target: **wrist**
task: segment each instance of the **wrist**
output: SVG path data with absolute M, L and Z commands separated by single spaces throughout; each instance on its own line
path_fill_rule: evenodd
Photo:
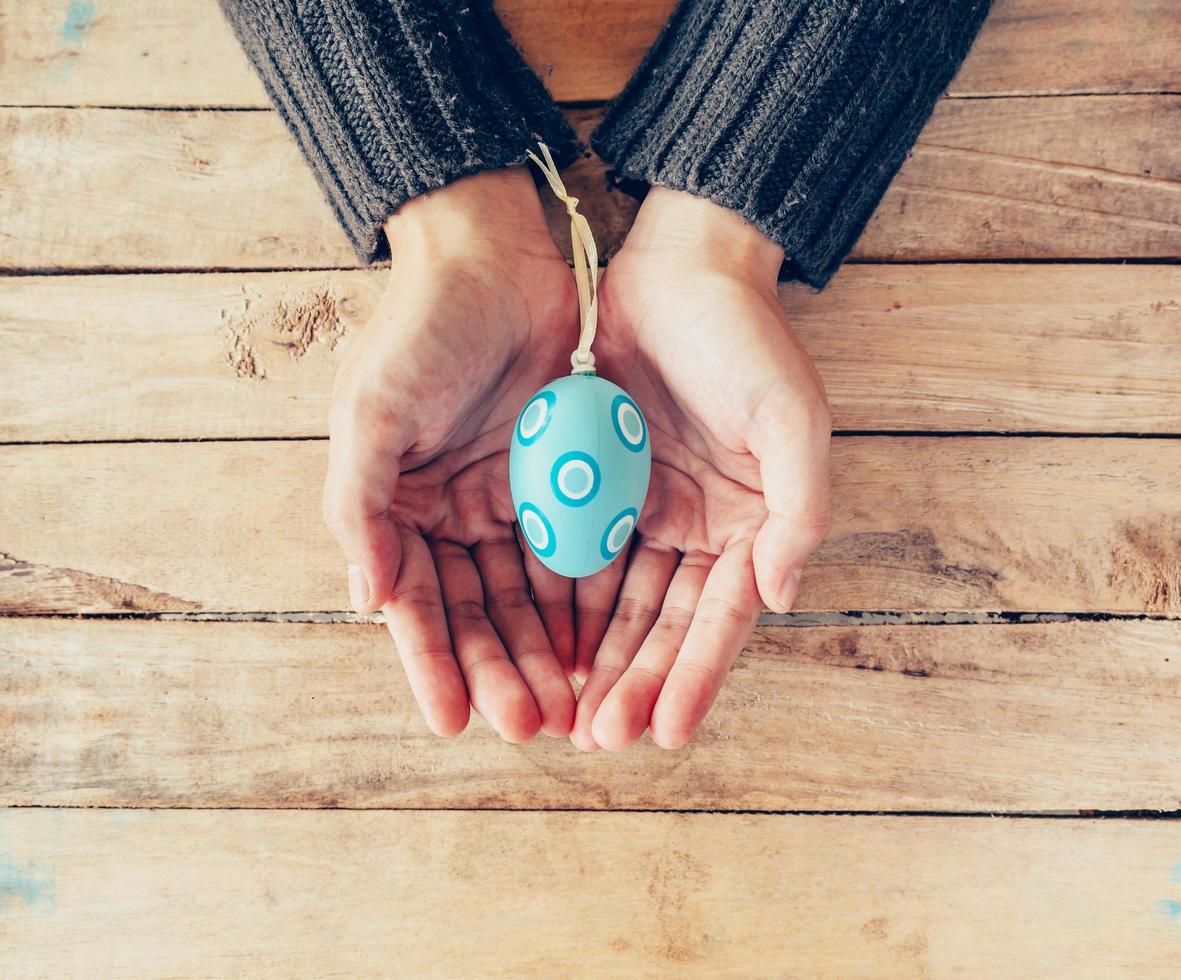
M 463 178 L 409 200 L 384 222 L 384 228 L 393 255 L 412 251 L 416 254 L 461 257 L 475 253 L 498 255 L 508 252 L 528 252 L 549 258 L 556 250 L 535 185 L 523 166 L 482 172 Z
M 633 252 L 704 265 L 712 269 L 758 280 L 776 281 L 784 258 L 783 249 L 735 212 L 704 198 L 682 191 L 653 186 L 643 201 L 625 244 Z

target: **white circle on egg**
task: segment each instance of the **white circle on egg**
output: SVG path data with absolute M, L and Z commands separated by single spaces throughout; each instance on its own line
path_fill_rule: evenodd
M 611 408 L 612 422 L 617 435 L 626 448 L 633 452 L 640 452 L 647 443 L 646 425 L 635 403 L 627 395 L 621 394 L 614 398 Z
M 517 426 L 517 435 L 521 445 L 530 445 L 538 439 L 547 427 L 552 416 L 553 407 L 556 399 L 554 394 L 549 391 L 541 391 L 527 404 L 520 414 Z
M 521 504 L 518 514 L 518 519 L 523 533 L 527 541 L 534 551 L 541 557 L 549 557 L 555 552 L 557 544 L 552 526 L 543 513 L 533 504 L 527 502 Z
M 630 404 L 622 403 L 617 411 L 621 429 L 626 440 L 634 444 L 640 442 L 643 436 L 643 425 L 636 410 Z
M 608 536 L 608 546 L 609 550 L 616 552 L 622 548 L 634 526 L 634 519 L 629 515 L 627 515 L 616 523 Z
M 558 485 L 567 496 L 575 500 L 583 499 L 590 492 L 594 484 L 594 476 L 589 464 L 581 459 L 575 459 L 567 462 L 558 470 Z
M 562 454 L 555 462 L 551 471 L 551 488 L 559 501 L 567 506 L 578 507 L 585 505 L 597 494 L 601 483 L 601 476 L 598 464 L 589 454 L 579 451 L 573 451 Z
M 610 560 L 623 548 L 634 528 L 638 514 L 634 508 L 627 508 L 615 517 L 609 524 L 601 539 L 600 546 L 600 552 L 603 558 Z
M 535 435 L 543 423 L 545 418 L 547 407 L 544 399 L 536 399 L 526 407 L 522 416 L 521 425 L 521 435 L 526 438 Z
M 549 533 L 536 513 L 529 511 L 524 513 L 522 526 L 530 542 L 538 549 L 544 550 L 549 542 Z

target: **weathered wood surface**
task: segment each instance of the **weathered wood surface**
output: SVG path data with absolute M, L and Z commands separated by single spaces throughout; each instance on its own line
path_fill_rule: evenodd
M 10 3 L 0 10 L 0 105 L 267 106 L 265 94 L 212 0 L 164 5 L 155 0 L 105 0 L 101 2 Z M 1160 92 L 1181 90 L 1181 70 L 1175 53 L 1181 44 L 1181 17 L 1171 0 L 1138 0 L 1116 3 L 1099 0 L 996 0 L 975 46 L 950 89 L 954 95 Z M 496 6 L 520 48 L 556 98 L 572 102 L 613 98 L 638 63 L 674 5 L 674 0 L 635 0 L 613 6 L 608 17 L 601 6 L 573 0 L 498 0 Z
M 524 749 L 505 744 L 479 719 L 457 740 L 431 736 L 415 707 L 387 632 L 377 625 L 0 619 L 0 791 L 0 804 L 54 806 L 554 808 L 931 810 L 977 812 L 1181 807 L 1181 621 L 761 628 L 739 661 L 703 729 L 684 751 L 667 754 L 646 741 L 624 755 L 582 754 L 564 740 L 541 739 Z
M 944 100 L 921 135 L 919 143 L 884 198 L 853 254 L 863 259 L 1178 257 L 1181 247 L 1181 96 L 962 100 Z
M 13 879 L 3 903 L 7 978 L 51 975 L 152 976 L 641 976 L 978 977 L 1063 976 L 1094 978 L 1174 976 L 1181 942 L 1177 910 L 1181 830 L 1176 823 L 881 817 L 689 814 L 252 812 L 8 810 L 0 816 L 5 873 Z
M 1181 63 L 1175 55 L 1181 42 L 1181 11 L 1173 0 L 1005 0 L 994 0 L 989 16 L 949 92 L 960 96 L 1081 93 L 1131 93 L 1176 92 L 1181 90 Z
M 1181 618 L 1029 624 L 763 627 L 756 633 L 698 738 L 684 751 L 582 756 L 562 740 L 507 747 L 477 719 L 465 737 L 444 742 L 425 733 L 385 630 L 370 624 L 41 617 L 24 613 L 333 611 L 346 608 L 341 562 L 318 517 L 323 441 L 0 446 L 0 615 L 0 666 L 0 807 L 0 839 L 0 975 L 441 975 L 1174 976 L 1181 951 L 1181 826 L 1178 822 L 731 814 L 415 812 L 414 807 L 1026 811 L 1181 807 Z M 356 263 L 293 143 L 272 113 L 34 108 L 38 106 L 267 107 L 263 93 L 212 1 L 61 0 L 0 6 L 0 106 L 0 147 L 0 271 L 215 270 L 203 275 L 20 277 L 0 282 L 0 441 L 320 437 L 333 366 L 371 306 L 383 272 L 330 272 Z M 858 262 L 1181 257 L 1181 11 L 1169 0 L 998 0 L 979 41 L 854 254 Z M 1181 616 L 1181 441 L 1171 439 L 852 437 L 835 440 L 835 528 L 803 581 L 801 609 L 1106 611 Z M 782 297 L 825 376 L 842 429 L 1178 434 L 1181 273 L 1161 266 L 849 267 L 824 295 L 786 286 Z M 506 23 L 585 135 L 652 39 L 673 0 L 616 4 L 609 19 L 581 0 L 501 0 Z M 608 252 L 619 243 L 636 205 L 607 186 L 602 163 L 584 159 L 567 174 Z M 297 807 L 293 810 L 145 810 L 150 807 Z M 324 812 L 330 807 L 396 807 L 396 812 Z
M 804 575 L 798 608 L 812 610 L 985 610 L 1181 612 L 1181 440 L 1165 439 L 849 437 L 833 443 L 834 515 L 832 531 Z M 311 611 L 347 609 L 342 561 L 320 520 L 320 496 L 326 444 L 322 441 L 8 446 L 0 450 L 0 612 L 210 611 Z
M 357 262 L 295 145 L 273 112 L 0 109 L 0 210 L 7 216 L 0 238 L 0 267 L 17 270 L 304 268 L 353 266 Z M 1181 256 L 1181 96 L 944 100 L 853 253 L 858 260 L 941 260 L 1104 257 L 1169 258 Z M 604 164 L 597 157 L 579 160 L 567 173 L 570 190 L 580 198 L 606 254 L 618 246 L 636 210 L 633 198 L 606 187 Z M 568 221 L 562 208 L 546 197 L 556 239 L 568 241 Z M 599 111 L 579 108 L 572 115 L 584 135 L 592 128 Z
M 1100 266 L 1087 269 L 1042 265 L 850 266 L 821 294 L 796 284 L 781 287 L 783 304 L 825 379 L 837 429 L 1181 433 L 1181 271 L 1172 266 Z M 387 273 L 385 271 L 10 278 L 0 288 L 0 441 L 324 436 L 333 372 L 352 334 L 366 321 Z

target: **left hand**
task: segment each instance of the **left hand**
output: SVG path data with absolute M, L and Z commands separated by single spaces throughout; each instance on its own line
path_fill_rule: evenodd
M 788 611 L 796 597 L 802 565 L 825 535 L 829 521 L 828 453 L 831 419 L 821 380 L 789 325 L 776 293 L 782 250 L 731 211 L 683 192 L 652 188 L 623 247 L 611 261 L 600 289 L 600 327 L 595 349 L 599 373 L 626 389 L 646 413 L 652 440 L 653 467 L 649 495 L 626 561 L 619 561 L 576 586 L 577 634 L 575 673 L 587 677 L 579 697 L 572 739 L 579 748 L 619 750 L 637 741 L 650 726 L 653 740 L 665 749 L 685 745 L 710 708 L 729 669 L 749 637 L 763 603 L 775 611 Z
M 522 742 L 542 731 L 561 738 L 570 733 L 576 707 L 569 677 L 574 648 L 569 583 L 520 552 L 508 479 L 508 448 L 518 410 L 539 387 L 564 370 L 577 320 L 577 298 L 568 265 L 550 235 L 533 181 L 523 167 L 468 176 L 408 202 L 385 222 L 393 256 L 386 291 L 367 328 L 353 341 L 338 373 L 330 421 L 329 465 L 324 494 L 324 516 L 344 552 L 353 607 L 364 614 L 382 608 L 413 692 L 432 731 L 454 736 L 468 724 L 470 703 L 507 741 Z

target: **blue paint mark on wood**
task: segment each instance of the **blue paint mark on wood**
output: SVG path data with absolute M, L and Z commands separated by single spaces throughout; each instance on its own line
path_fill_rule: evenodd
M 1156 901 L 1156 909 L 1158 913 L 1169 921 L 1174 924 L 1181 924 L 1181 902 L 1169 899 L 1164 899 Z
M 69 47 L 77 47 L 81 45 L 97 19 L 97 0 L 71 0 L 59 33 L 63 44 Z
M 56 84 L 63 84 L 68 81 L 73 72 L 75 63 L 79 58 L 82 45 L 97 20 L 97 0 L 71 0 L 60 28 L 59 35 L 64 50 L 51 66 L 48 75 L 49 80 Z
M 51 876 L 41 870 L 33 861 L 19 864 L 7 856 L 0 856 L 0 913 L 15 905 L 30 907 L 40 904 L 52 904 L 54 897 L 54 882 Z
M 1181 861 L 1179 861 L 1174 865 L 1168 881 L 1175 883 L 1181 883 Z

